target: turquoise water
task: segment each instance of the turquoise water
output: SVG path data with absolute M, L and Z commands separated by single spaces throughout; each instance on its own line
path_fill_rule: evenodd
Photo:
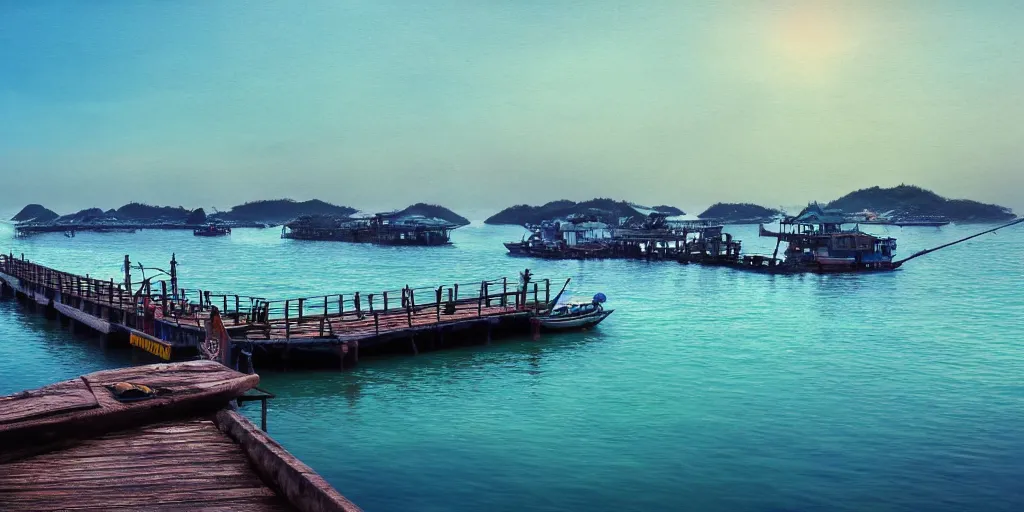
M 124 253 L 149 266 L 163 266 L 176 251 L 184 287 L 277 296 L 377 290 L 515 275 L 527 265 L 540 277 L 572 276 L 581 296 L 604 291 L 616 313 L 595 331 L 503 341 L 492 345 L 412 356 L 365 359 L 352 371 L 262 373 L 263 386 L 279 396 L 270 404 L 270 434 L 367 511 L 479 510 L 942 511 L 1024 510 L 1024 228 L 1011 228 L 914 261 L 896 273 L 837 276 L 769 276 L 675 264 L 622 261 L 552 262 L 508 258 L 499 242 L 522 236 L 518 228 L 473 226 L 455 232 L 455 247 L 414 249 L 280 240 L 276 230 L 236 230 L 229 239 L 197 239 L 186 233 L 88 234 L 12 240 L 9 227 L 1 226 L 0 247 L 61 268 L 106 277 L 117 277 Z M 132 363 L 130 354 L 103 351 L 8 302 L 0 302 L 0 393 L 7 393 L 103 368 Z M 977 225 L 892 229 L 902 255 L 980 230 Z M 756 227 L 731 228 L 750 250 L 771 251 L 772 244 L 756 237 Z

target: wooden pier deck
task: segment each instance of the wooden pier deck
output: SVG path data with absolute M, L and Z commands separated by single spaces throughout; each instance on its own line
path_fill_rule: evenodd
M 104 435 L 81 443 L 66 450 L 39 455 L 0 466 L 0 508 L 7 511 L 54 510 L 161 510 L 286 511 L 295 509 L 264 483 L 260 479 L 236 444 L 209 419 L 191 418 L 177 421 L 157 423 Z
M 210 360 L 102 371 L 0 399 L 0 510 L 100 510 L 104 511 L 157 510 L 270 511 L 286 510 L 353 512 L 360 510 L 228 404 L 257 384 L 259 376 L 241 374 Z M 119 382 L 150 387 L 154 394 L 131 401 L 121 401 L 110 387 Z
M 553 298 L 550 279 L 526 280 L 504 278 L 426 288 L 405 288 L 374 293 L 341 294 L 281 300 L 271 300 L 243 295 L 213 294 L 199 290 L 188 292 L 178 286 L 173 256 L 168 280 L 156 281 L 152 276 L 161 269 L 147 269 L 151 277 L 132 284 L 131 263 L 125 256 L 125 283 L 82 276 L 50 268 L 12 255 L 0 255 L 0 286 L 50 311 L 71 325 L 84 324 L 102 335 L 122 334 L 127 343 L 167 360 L 192 357 L 207 348 L 214 309 L 223 322 L 229 346 L 225 362 L 236 361 L 236 352 L 250 352 L 254 345 L 273 349 L 335 347 L 342 359 L 358 360 L 358 348 L 369 349 L 403 338 L 411 339 L 414 353 L 418 351 L 416 336 L 450 340 L 456 331 L 472 331 L 481 342 L 490 342 L 492 333 L 530 332 L 529 317 Z M 431 341 L 430 346 L 444 345 Z

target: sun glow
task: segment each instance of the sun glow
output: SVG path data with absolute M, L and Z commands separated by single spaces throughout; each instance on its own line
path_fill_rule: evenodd
M 849 27 L 842 23 L 841 14 L 835 10 L 816 5 L 789 9 L 778 13 L 778 18 L 772 22 L 768 35 L 769 47 L 774 55 L 791 75 L 803 81 L 817 84 L 834 79 L 839 72 L 843 59 L 855 48 L 855 41 L 850 37 Z

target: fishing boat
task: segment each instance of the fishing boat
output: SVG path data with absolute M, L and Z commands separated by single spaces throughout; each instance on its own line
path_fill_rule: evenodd
M 304 215 L 282 226 L 281 238 L 285 239 L 345 242 L 403 246 L 443 246 L 451 244 L 451 233 L 460 226 L 442 219 L 430 218 L 420 215 L 408 215 L 397 212 L 389 212 L 361 218 L 342 218 L 325 215 Z
M 554 301 L 555 305 L 537 316 L 537 320 L 541 328 L 547 330 L 561 330 L 584 329 L 596 326 L 613 313 L 614 309 L 604 309 L 603 304 L 607 299 L 604 293 L 597 293 L 591 301 L 568 301 L 560 304 L 561 291 Z
M 512 256 L 527 256 L 548 259 L 590 259 L 608 257 L 611 251 L 607 242 L 610 231 L 608 225 L 597 221 L 592 217 L 574 215 L 564 220 L 543 222 L 538 225 L 527 226 L 531 233 L 528 237 L 518 242 L 507 242 L 503 244 Z
M 196 228 L 193 232 L 194 236 L 207 237 L 213 237 L 229 235 L 231 232 L 231 228 L 224 226 L 219 226 L 215 224 L 210 224 L 204 227 Z
M 824 209 L 815 202 L 803 209 L 799 215 L 781 219 L 779 232 L 772 232 L 759 225 L 759 236 L 777 238 L 776 249 L 771 261 L 771 267 L 780 272 L 844 272 L 890 270 L 894 269 L 893 258 L 897 246 L 895 238 L 877 236 L 863 232 L 857 226 L 850 230 L 842 227 L 850 221 L 839 211 Z M 787 243 L 782 262 L 777 260 L 778 250 L 782 242 Z
M 838 273 L 884 271 L 896 270 L 908 261 L 956 244 L 1024 222 L 1023 218 L 932 248 L 919 251 L 903 259 L 894 259 L 897 246 L 895 238 L 869 234 L 860 230 L 859 223 L 851 229 L 845 229 L 844 225 L 854 223 L 840 211 L 823 209 L 819 204 L 812 203 L 798 215 L 781 219 L 779 231 L 769 231 L 763 224 L 759 226 L 759 236 L 776 238 L 776 246 L 773 255 L 738 254 L 728 250 L 724 254 L 713 251 L 699 257 L 680 258 L 680 263 L 693 263 L 724 266 L 744 270 L 776 274 L 801 273 Z M 784 241 L 786 245 L 783 257 L 779 258 L 779 251 Z M 725 238 L 726 246 L 732 240 Z

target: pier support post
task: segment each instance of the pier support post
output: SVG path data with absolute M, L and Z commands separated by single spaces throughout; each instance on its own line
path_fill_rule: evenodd
M 413 350 L 413 355 L 418 355 L 418 348 L 415 339 L 415 335 L 410 335 L 409 339 Z
M 486 345 L 490 345 L 491 344 L 493 327 L 492 323 L 488 321 L 487 324 L 486 341 Z

